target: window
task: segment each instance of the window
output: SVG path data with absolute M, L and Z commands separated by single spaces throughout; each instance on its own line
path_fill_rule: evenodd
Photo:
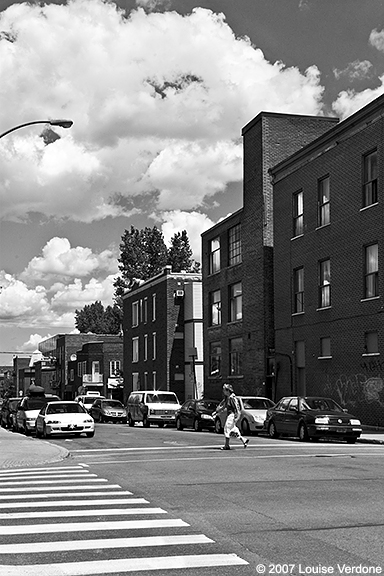
M 138 362 L 139 360 L 139 339 L 140 338 L 136 337 L 132 339 L 132 362 Z
M 88 362 L 84 361 L 82 363 L 82 375 L 83 375 L 87 374 L 87 363 Z
M 134 327 L 138 326 L 139 322 L 139 302 L 137 301 L 132 303 L 132 327 Z
M 148 315 L 148 297 L 144 298 L 144 306 L 143 315 L 144 313 L 143 319 L 144 323 L 147 323 Z
M 156 388 L 156 371 L 153 371 L 152 374 L 152 380 L 153 390 L 157 389 Z
M 221 293 L 220 289 L 210 293 L 210 325 L 221 325 Z
M 147 390 L 148 390 L 148 373 L 146 372 L 144 372 L 144 389 Z
M 154 360 L 156 359 L 157 351 L 157 342 L 156 333 L 155 331 L 152 335 L 152 359 Z
M 212 274 L 218 272 L 220 269 L 220 238 L 214 238 L 210 243 L 210 254 L 209 269 L 209 273 Z
M 329 337 L 324 337 L 320 338 L 320 357 L 331 357 L 331 338 Z
M 363 160 L 363 207 L 366 207 L 378 202 L 378 191 L 377 178 L 378 174 L 377 165 L 377 149 L 369 154 L 366 155 Z
M 156 294 L 153 294 L 152 297 L 152 321 L 155 321 L 156 319 Z
M 232 322 L 237 321 L 242 319 L 242 283 L 238 282 L 230 287 L 230 321 Z
M 148 359 L 148 336 L 146 333 L 144 336 L 144 361 L 147 361 Z
M 230 363 L 229 361 L 230 369 L 230 375 L 235 376 L 242 375 L 242 365 L 243 343 L 243 338 L 234 338 L 229 341 L 230 347 L 229 345 L 230 351 Z
M 109 373 L 111 377 L 115 377 L 120 375 L 121 365 L 120 360 L 111 360 L 109 364 Z
M 364 354 L 378 354 L 379 352 L 378 339 L 378 332 L 376 331 L 365 332 L 365 339 Z
M 331 280 L 330 259 L 319 262 L 319 308 L 323 308 L 331 306 Z
M 303 192 L 304 191 L 300 190 L 293 195 L 293 236 L 295 237 L 303 234 L 304 229 L 303 226 Z
M 326 225 L 330 223 L 330 180 L 329 176 L 328 176 L 318 181 L 318 226 L 322 226 Z
M 304 268 L 302 267 L 294 270 L 294 313 L 299 313 L 304 312 Z
M 364 298 L 370 298 L 375 297 L 379 295 L 379 288 L 378 265 L 378 244 L 373 244 L 365 247 L 365 275 Z
M 229 229 L 228 234 L 228 264 L 231 266 L 240 263 L 242 259 L 241 233 L 241 225 L 239 224 Z
M 209 346 L 209 377 L 219 377 L 221 374 L 221 346 L 220 342 L 211 342 Z

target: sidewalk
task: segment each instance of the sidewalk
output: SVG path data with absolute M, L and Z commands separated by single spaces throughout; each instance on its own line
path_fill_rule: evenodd
M 42 465 L 59 462 L 66 458 L 69 454 L 68 450 L 34 437 L 29 437 L 0 428 L 0 469 L 14 468 L 19 467 L 29 467 Z
M 33 437 L 29 437 L 0 428 L 0 469 L 21 467 L 38 466 L 62 461 L 69 456 L 69 451 L 63 448 L 45 441 Z M 384 428 L 379 429 L 374 427 L 363 426 L 363 435 L 356 441 L 360 443 L 379 444 L 384 445 Z

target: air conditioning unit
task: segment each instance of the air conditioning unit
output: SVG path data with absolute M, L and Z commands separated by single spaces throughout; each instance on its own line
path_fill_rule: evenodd
M 176 289 L 175 296 L 178 298 L 183 298 L 184 296 L 184 290 L 179 290 L 181 289 L 177 290 Z

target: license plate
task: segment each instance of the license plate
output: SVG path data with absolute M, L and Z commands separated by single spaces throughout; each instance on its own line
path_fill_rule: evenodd
M 345 428 L 337 428 L 336 431 L 338 433 L 343 434 L 347 433 L 347 429 Z

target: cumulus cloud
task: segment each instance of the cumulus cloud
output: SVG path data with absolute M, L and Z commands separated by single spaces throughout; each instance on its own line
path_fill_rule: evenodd
M 381 85 L 372 89 L 368 88 L 360 92 L 353 90 L 342 91 L 332 106 L 335 113 L 342 119 L 346 118 L 375 99 L 384 94 L 384 75 L 379 78 Z
M 373 31 L 372 29 L 369 39 L 369 43 L 378 50 L 382 52 L 384 52 L 384 30 L 383 28 L 380 32 L 378 29 L 374 29 Z
M 288 68 L 281 62 L 272 63 L 246 38 L 237 38 L 222 15 L 200 8 L 185 16 L 172 12 L 150 12 L 157 2 L 141 0 L 146 9 L 138 8 L 125 17 L 114 4 L 95 0 L 73 0 L 64 5 L 14 4 L 0 14 L 0 29 L 4 31 L 0 46 L 0 76 L 6 79 L 6 97 L 0 111 L 1 125 L 7 126 L 11 117 L 15 125 L 36 118 L 70 118 L 75 122 L 70 130 L 54 128 L 60 137 L 47 145 L 36 126 L 16 132 L 2 139 L 0 149 L 0 196 L 3 219 L 25 219 L 29 212 L 39 212 L 48 216 L 89 222 L 109 216 L 130 215 L 139 212 L 134 199 L 146 194 L 159 210 L 196 209 L 204 205 L 212 194 L 225 190 L 228 182 L 241 179 L 239 135 L 242 127 L 261 110 L 311 114 L 322 113 L 322 88 L 318 69 L 314 66 L 303 72 L 294 67 Z
M 93 253 L 91 249 L 78 246 L 76 248 L 72 248 L 68 239 L 64 238 L 54 237 L 42 248 L 42 256 L 34 257 L 29 263 L 25 270 L 21 273 L 20 278 L 28 280 L 29 282 L 65 278 L 72 277 L 81 278 L 86 277 L 92 274 L 109 273 L 115 274 L 118 272 L 117 261 L 117 254 L 109 250 L 105 250 L 98 254 Z
M 165 242 L 169 244 L 171 239 L 176 233 L 186 229 L 190 241 L 190 245 L 193 252 L 193 256 L 195 260 L 201 263 L 201 233 L 213 226 L 214 222 L 207 217 L 207 215 L 196 211 L 188 212 L 176 210 L 175 211 L 165 212 L 161 215 L 164 221 L 161 227 Z
M 334 69 L 333 71 L 336 79 L 340 79 L 342 77 L 346 77 L 352 81 L 365 79 L 370 76 L 372 67 L 372 63 L 367 60 L 361 61 L 357 60 L 348 64 L 348 65 L 344 70 Z

